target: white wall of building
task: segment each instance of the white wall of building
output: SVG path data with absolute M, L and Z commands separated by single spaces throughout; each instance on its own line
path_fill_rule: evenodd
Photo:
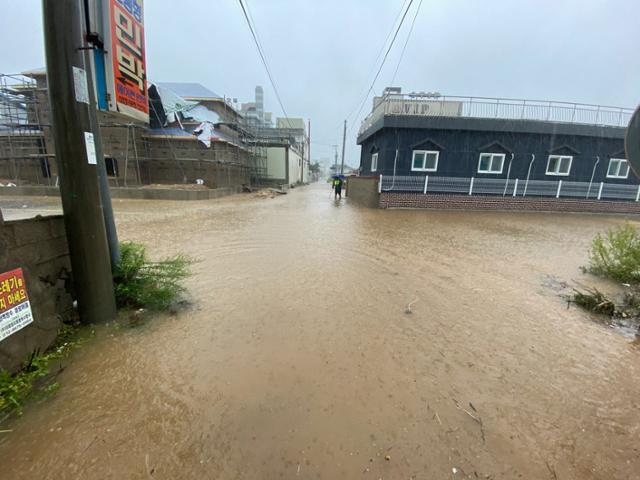
M 305 155 L 304 159 L 299 151 L 292 147 L 267 147 L 267 159 L 266 170 L 267 178 L 272 179 L 282 179 L 283 183 L 287 177 L 287 172 L 285 168 L 288 168 L 289 178 L 288 176 L 289 184 L 295 184 L 301 181 L 307 183 L 309 180 L 309 162 Z M 288 157 L 288 165 L 287 162 L 287 155 Z
M 292 148 L 289 148 L 289 184 L 295 184 L 301 181 L 302 161 L 302 157 L 298 151 Z
M 286 154 L 285 147 L 267 147 L 266 177 L 270 179 L 280 179 L 284 180 L 286 177 L 285 162 Z

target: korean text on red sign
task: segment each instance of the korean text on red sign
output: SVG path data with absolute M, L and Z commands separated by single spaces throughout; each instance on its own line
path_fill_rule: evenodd
M 4 339 L 33 322 L 33 317 L 29 300 L 23 272 L 21 268 L 9 271 L 0 274 L 0 342 Z

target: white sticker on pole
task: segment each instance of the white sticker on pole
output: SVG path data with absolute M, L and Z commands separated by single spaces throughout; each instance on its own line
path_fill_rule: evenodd
M 76 101 L 84 103 L 89 104 L 89 99 L 87 79 L 86 73 L 84 69 L 78 67 L 72 66 L 73 71 L 74 85 L 75 97 Z
M 93 133 L 89 132 L 84 132 L 85 139 L 85 143 L 87 158 L 88 163 L 93 165 L 97 164 L 97 159 L 96 154 L 94 137 Z

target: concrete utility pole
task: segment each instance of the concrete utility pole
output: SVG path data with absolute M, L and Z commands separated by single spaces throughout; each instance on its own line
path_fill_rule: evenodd
M 344 172 L 345 149 L 346 137 L 347 124 L 347 120 L 344 121 L 343 136 L 342 153 L 341 164 L 341 168 L 340 173 L 343 174 Z
M 309 161 L 308 172 L 309 177 L 311 178 L 311 166 L 312 162 L 311 157 L 311 126 L 310 119 L 308 119 L 308 134 L 307 138 L 308 146 L 308 157 Z
M 60 191 L 75 286 L 81 318 L 86 322 L 108 321 L 115 317 L 116 309 L 110 260 L 99 188 L 94 133 L 91 120 L 89 87 L 86 77 L 88 73 L 83 52 L 82 15 L 80 0 L 43 0 L 44 33 L 46 52 L 47 73 L 52 125 L 60 180 Z

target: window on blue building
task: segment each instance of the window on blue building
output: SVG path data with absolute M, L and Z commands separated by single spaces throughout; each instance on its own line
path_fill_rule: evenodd
M 607 178 L 615 178 L 624 179 L 628 178 L 629 171 L 629 167 L 628 163 L 626 159 L 619 159 L 611 158 L 608 169 L 607 174 Z
M 478 173 L 501 174 L 503 169 L 504 164 L 505 154 L 491 153 L 481 153 L 480 155 L 478 167 Z
M 437 171 L 438 164 L 439 152 L 437 151 L 415 150 L 413 152 L 411 171 L 422 171 L 433 172 Z
M 546 171 L 546 175 L 567 176 L 569 175 L 571 167 L 573 157 L 571 156 L 549 155 L 548 162 Z
M 371 172 L 375 172 L 377 169 L 378 157 L 378 153 L 374 153 L 371 157 Z

